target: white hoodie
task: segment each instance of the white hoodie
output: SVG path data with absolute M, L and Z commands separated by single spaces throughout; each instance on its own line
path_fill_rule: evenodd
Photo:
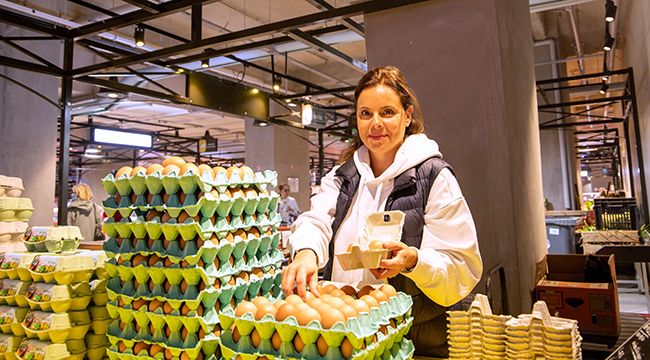
M 440 305 L 450 306 L 468 295 L 481 278 L 482 264 L 475 227 L 470 211 L 455 178 L 448 169 L 443 169 L 433 183 L 425 210 L 422 242 L 418 254 L 418 263 L 412 272 L 406 274 L 427 296 Z M 353 158 L 360 176 L 360 183 L 347 215 L 342 222 L 335 239 L 335 254 L 345 252 L 349 244 L 356 242 L 360 235 L 367 215 L 385 209 L 386 201 L 392 191 L 395 177 L 433 156 L 442 157 L 436 142 L 427 138 L 425 134 L 409 135 L 397 152 L 394 161 L 378 178 L 372 172 L 368 150 L 364 145 L 354 153 Z M 300 215 L 292 227 L 293 233 L 289 239 L 289 247 L 292 254 L 303 249 L 312 249 L 317 255 L 319 268 L 324 267 L 328 260 L 328 248 L 332 235 L 332 228 L 341 182 L 335 175 L 337 166 L 321 180 L 321 192 L 312 198 L 310 210 Z M 349 283 L 368 282 L 380 283 L 368 270 L 343 271 L 335 257 L 331 281 Z

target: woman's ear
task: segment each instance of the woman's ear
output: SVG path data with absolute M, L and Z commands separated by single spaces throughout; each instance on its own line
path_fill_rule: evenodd
M 407 120 L 406 123 L 406 127 L 409 127 L 411 123 L 413 115 L 414 109 L 412 105 L 408 105 L 410 106 L 406 109 Z

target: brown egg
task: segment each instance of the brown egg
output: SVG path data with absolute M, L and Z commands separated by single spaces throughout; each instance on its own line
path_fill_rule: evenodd
M 146 351 L 148 355 L 149 349 L 149 345 L 145 344 L 147 343 L 138 342 L 134 345 L 133 349 L 133 353 L 137 355 L 138 354 L 142 351 Z
M 165 334 L 165 336 L 169 339 L 171 336 L 171 332 L 172 334 L 171 328 L 169 326 L 165 326 L 164 330 Z
M 138 254 L 131 258 L 131 264 L 133 267 L 137 266 L 146 261 L 147 258 L 144 256 L 140 254 Z
M 117 257 L 117 265 L 121 265 L 126 261 L 123 258 L 119 257 Z
M 350 305 L 355 299 L 351 296 L 347 295 L 341 298 L 344 302 L 346 304 Z
M 206 334 L 204 329 L 201 327 L 200 326 L 198 333 L 197 332 L 198 339 L 202 339 L 204 338 Z
M 189 334 L 189 333 L 186 327 L 183 326 L 181 332 L 181 337 L 184 342 L 187 338 Z
M 353 307 L 349 305 L 345 304 L 344 305 L 338 308 L 342 313 L 345 317 L 347 319 L 353 317 L 357 317 L 357 313 Z
M 294 294 L 287 296 L 285 299 L 287 302 L 296 305 L 303 304 L 304 302 L 301 297 L 295 294 Z
M 247 174 L 253 177 L 254 177 L 255 174 L 252 168 L 248 167 L 250 166 L 243 165 L 240 169 L 240 170 L 242 174 L 243 175 Z
M 152 267 L 157 263 L 159 262 L 161 258 L 157 255 L 156 254 L 152 254 L 149 258 L 147 262 L 148 264 L 148 266 Z
M 381 325 L 379 329 L 379 331 L 383 333 L 385 335 L 387 335 L 388 330 L 386 326 L 385 325 Z
M 364 295 L 359 299 L 365 302 L 371 308 L 379 307 L 379 303 L 376 298 L 369 295 Z
M 174 356 L 171 350 L 166 348 L 164 354 L 165 360 L 169 360 L 173 359 Z
M 256 348 L 260 345 L 261 339 L 260 335 L 256 329 L 253 329 L 253 330 L 250 335 L 252 344 Z
M 278 332 L 276 331 L 275 331 L 272 336 L 271 339 L 272 346 L 276 351 L 280 349 L 282 342 L 281 338 Z
M 185 351 L 183 351 L 180 356 L 180 360 L 192 360 L 192 359 L 189 354 Z M 198 360 L 198 358 L 194 360 Z
M 180 168 L 182 165 L 186 164 L 186 162 L 183 158 L 175 156 L 171 156 L 173 157 L 169 157 L 164 160 L 163 159 L 162 166 L 164 166 L 165 167 L 169 165 L 175 165 Z
M 330 301 L 332 298 L 332 296 L 328 294 L 325 294 L 321 293 L 320 300 L 326 303 L 329 303 L 329 299 Z
M 148 288 L 150 292 L 153 292 L 155 287 L 155 284 L 151 278 L 148 283 Z
M 157 299 L 155 299 L 151 301 L 148 308 L 150 312 L 153 312 L 164 305 L 164 302 Z
M 353 348 L 351 342 L 345 337 L 340 346 L 340 350 L 344 359 L 349 359 L 352 357 Z
M 146 175 L 150 175 L 154 173 L 154 172 L 158 172 L 162 173 L 164 170 L 164 166 L 163 166 L 159 164 L 153 164 L 149 166 L 148 166 L 146 171 Z
M 317 298 L 315 298 L 308 300 L 308 304 L 311 308 L 318 309 L 323 303 L 321 299 Z
M 278 321 L 282 321 L 291 316 L 295 316 L 298 309 L 296 306 L 288 302 L 278 307 L 274 318 Z
M 326 286 L 322 287 L 321 287 L 319 291 L 321 295 L 324 294 L 328 294 L 332 292 L 334 290 L 338 289 L 335 285 L 331 284 L 327 284 Z
M 134 320 L 132 323 L 137 334 L 138 333 L 139 333 L 141 329 L 140 325 Z
M 194 174 L 198 174 L 199 172 L 198 168 L 195 164 L 191 163 L 186 163 L 180 167 L 180 171 L 179 175 L 183 175 L 187 173 L 187 172 L 191 170 Z
M 166 257 L 164 261 L 164 263 L 163 263 L 165 268 L 169 268 L 170 267 L 174 264 L 170 257 Z
M 138 175 L 142 175 L 146 174 L 147 169 L 145 167 L 141 166 L 137 166 L 133 168 L 129 174 L 130 178 L 131 177 Z
M 256 268 L 252 270 L 252 275 L 257 276 L 255 277 L 262 278 L 264 275 L 264 273 L 261 268 Z
M 165 302 L 163 306 L 163 311 L 165 314 L 169 314 L 173 311 L 173 307 L 172 306 L 169 302 Z
M 145 306 L 147 302 L 145 300 L 141 299 L 136 299 L 131 303 L 132 307 L 134 310 L 138 310 L 143 306 Z
M 177 175 L 179 174 L 181 170 L 179 166 L 173 165 L 166 165 L 162 173 L 164 175 L 168 175 L 171 173 L 173 173 Z
M 332 297 L 328 302 L 329 305 L 337 309 L 345 305 L 345 303 L 342 298 L 334 297 Z
M 126 351 L 127 347 L 122 340 L 117 343 L 118 350 L 120 353 L 124 353 Z
M 169 222 L 173 219 L 170 215 L 170 214 L 166 212 L 162 215 L 161 220 L 161 222 L 165 223 Z
M 235 277 L 243 279 L 246 282 L 250 281 L 249 280 L 249 274 L 246 272 L 241 272 Z
M 163 215 L 162 213 L 155 210 L 151 210 L 147 213 L 146 220 L 147 221 L 153 221 L 155 217 L 160 217 Z
M 230 181 L 232 177 L 232 176 L 236 174 L 239 175 L 240 179 L 242 177 L 241 170 L 239 167 L 236 166 L 232 166 L 227 169 L 227 176 Z
M 371 241 L 368 246 L 370 250 L 383 250 L 383 242 L 382 242 L 378 240 L 373 240 L 375 241 Z
M 329 307 L 331 308 L 322 310 L 324 308 L 319 309 L 321 317 L 321 323 L 324 329 L 328 329 L 338 322 L 345 322 L 345 317 L 338 309 Z
M 240 317 L 247 313 L 249 313 L 253 315 L 255 315 L 257 311 L 257 308 L 255 304 L 251 302 L 247 301 L 243 301 L 236 307 L 235 311 L 235 315 L 236 317 Z
M 132 168 L 128 166 L 123 166 L 125 167 L 121 167 L 117 172 L 116 171 L 115 178 L 119 178 L 125 175 L 129 176 L 131 171 L 133 170 Z
M 188 285 L 185 279 L 183 279 L 180 284 L 180 289 L 182 294 L 186 294 L 185 293 L 188 287 Z
M 209 165 L 205 164 L 202 164 L 198 165 L 198 172 L 202 177 L 205 172 L 209 173 L 210 177 L 214 177 L 213 176 L 212 168 Z
M 317 347 L 319 354 L 323 357 L 325 356 L 329 348 L 325 340 L 322 336 L 319 336 L 316 342 Z
M 184 211 L 182 211 L 177 220 L 177 221 L 179 224 L 187 222 L 185 221 L 189 219 L 191 219 L 195 221 L 193 222 L 199 223 L 200 221 L 200 216 L 198 215 L 191 217 Z
M 219 174 L 222 173 L 226 174 L 226 177 L 228 177 L 227 171 L 224 167 L 218 166 L 217 166 L 213 168 L 213 173 L 215 177 Z
M 274 317 L 275 317 L 276 310 L 274 306 L 269 303 L 265 303 L 267 304 L 262 304 L 257 306 L 257 311 L 255 314 L 255 319 L 257 320 L 261 320 L 265 315 L 270 314 Z
M 209 240 L 213 243 L 215 244 L 219 244 L 219 240 L 216 234 L 212 234 Z
M 261 296 L 257 296 L 252 300 L 252 304 L 253 303 L 258 307 L 262 305 L 271 304 L 271 303 L 268 298 Z
M 256 198 L 258 197 L 258 193 L 255 188 L 250 187 L 250 188 L 244 190 L 245 197 L 250 198 Z
M 355 288 L 349 285 L 345 285 L 339 289 L 345 293 L 345 294 L 350 296 L 355 297 L 357 296 L 357 293 Z
M 152 335 L 154 335 L 156 331 L 156 329 L 153 323 L 151 321 L 149 324 L 149 333 Z
M 229 232 L 225 237 L 226 240 L 231 243 L 234 243 L 234 238 L 233 234 Z
M 185 316 L 186 315 L 191 311 L 187 303 L 183 303 L 183 305 L 181 307 L 181 315 Z
M 380 290 L 372 290 L 369 295 L 375 298 L 380 303 L 389 301 L 388 300 L 388 296 Z
M 357 299 L 358 297 L 360 299 L 362 296 L 367 295 L 372 291 L 375 289 L 372 286 L 368 285 L 366 285 L 358 291 L 357 295 Z
M 204 314 L 204 306 L 201 304 L 199 304 L 196 310 L 198 316 L 202 317 Z
M 321 317 L 320 313 L 316 310 L 312 308 L 308 307 L 307 307 L 303 309 L 301 308 L 296 317 L 300 325 L 304 326 L 311 322 L 312 321 L 316 320 L 317 321 L 321 321 Z
M 260 236 L 260 232 L 256 227 L 252 227 L 248 232 L 248 234 L 251 234 L 257 238 L 261 237 Z
M 150 238 L 147 238 L 146 241 L 147 246 L 150 250 L 152 248 L 155 242 L 155 240 Z
M 157 344 L 152 344 L 149 350 L 149 356 L 152 357 L 156 356 L 158 353 L 162 353 L 164 352 L 164 348 L 161 346 Z
M 394 319 L 389 319 L 389 324 L 392 328 L 396 328 L 396 323 Z
M 333 289 L 329 294 L 337 298 L 341 298 L 346 295 L 342 290 L 338 289 Z
M 395 288 L 389 284 L 384 284 L 378 289 L 380 290 L 390 298 L 397 296 L 397 292 Z
M 232 330 L 232 338 L 235 343 L 238 343 L 240 339 L 241 336 L 240 335 L 237 327 L 235 325 Z
M 282 300 L 277 300 L 273 305 L 276 310 L 280 308 L 282 305 L 286 304 L 286 301 Z
M 293 344 L 296 351 L 297 352 L 299 353 L 303 351 L 305 345 L 301 338 L 299 334 L 296 334 L 293 340 Z

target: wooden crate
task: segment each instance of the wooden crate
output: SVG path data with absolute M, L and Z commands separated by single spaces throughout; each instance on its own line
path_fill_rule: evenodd
M 597 231 L 585 231 L 581 232 L 582 239 L 583 243 L 596 243 L 600 244 L 604 243 L 619 244 L 639 244 L 639 240 L 638 231 L 634 230 L 599 230 Z

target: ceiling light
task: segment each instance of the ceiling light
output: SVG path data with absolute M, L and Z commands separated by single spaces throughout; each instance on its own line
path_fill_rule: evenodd
M 280 90 L 281 86 L 281 80 L 274 75 L 273 76 L 273 90 L 277 92 L 278 91 Z
M 101 87 L 97 93 L 97 97 L 103 98 L 116 99 L 123 99 L 128 97 L 128 94 L 124 92 L 112 89 Z
M 175 72 L 178 74 L 184 73 L 185 71 L 185 69 L 179 67 L 175 69 Z
M 609 87 L 607 83 L 603 81 L 600 90 L 599 89 L 600 94 L 605 95 Z
M 287 103 L 291 103 L 292 100 L 288 98 L 289 99 L 285 99 L 286 104 Z
M 605 42 L 603 48 L 606 51 L 611 51 L 614 44 L 615 38 L 614 38 L 610 35 L 609 30 L 606 31 Z
M 289 102 L 287 105 L 290 107 L 297 107 L 297 104 L 293 102 Z
M 253 94 L 257 94 L 259 93 L 259 89 L 255 88 L 253 88 L 249 91 Z
M 302 106 L 302 110 L 301 117 L 302 125 L 309 125 L 312 123 L 313 117 L 313 110 L 312 105 L 308 104 L 303 104 Z
M 96 146 L 91 144 L 92 145 L 88 145 L 84 153 L 84 154 L 88 155 L 89 154 L 94 154 L 94 155 L 102 153 L 101 152 L 101 150 L 97 147 Z
M 612 0 L 608 0 L 606 3 L 606 8 L 605 21 L 608 22 L 614 22 L 617 11 L 617 7 Z
M 262 121 L 255 119 L 253 125 L 254 126 L 262 127 L 266 127 L 271 124 L 267 123 L 269 122 L 263 121 Z
M 202 59 L 201 62 L 201 67 L 204 68 L 208 68 L 210 66 L 209 61 L 209 59 Z
M 140 23 L 139 25 L 137 25 L 134 32 L 134 36 L 135 44 L 137 47 L 141 47 L 145 46 L 145 30 Z

